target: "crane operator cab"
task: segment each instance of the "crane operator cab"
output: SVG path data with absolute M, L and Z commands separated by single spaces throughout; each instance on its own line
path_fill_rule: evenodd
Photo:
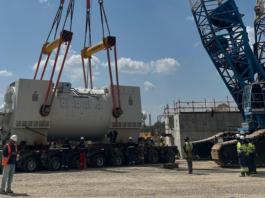
M 246 118 L 245 123 L 241 124 L 243 125 L 243 130 L 248 130 L 249 132 L 253 132 L 259 129 L 265 129 L 265 81 L 261 82 L 259 82 L 248 85 L 245 86 L 243 92 L 243 104 L 244 114 Z

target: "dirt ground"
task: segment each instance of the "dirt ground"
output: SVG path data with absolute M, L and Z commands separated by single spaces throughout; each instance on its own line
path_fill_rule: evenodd
M 111 197 L 115 198 L 122 197 L 142 197 L 146 198 L 157 197 L 167 197 L 208 198 L 212 197 L 239 198 L 247 197 L 256 198 L 265 198 L 265 190 L 264 186 L 265 182 L 265 168 L 258 169 L 258 175 L 251 177 L 239 178 L 239 169 L 227 169 L 219 168 L 214 162 L 208 161 L 200 161 L 194 162 L 194 175 L 187 174 L 186 162 L 182 160 L 178 160 L 179 168 L 172 170 L 162 168 L 162 164 L 156 165 L 149 165 L 129 167 L 128 166 L 116 168 L 112 167 L 98 169 L 92 168 L 83 171 L 73 170 L 66 172 L 52 172 L 43 170 L 35 173 L 27 173 L 19 172 L 15 174 L 14 180 L 12 188 L 15 192 L 14 197 L 106 197 Z M 10 197 L 10 195 L 4 196 L 0 197 Z

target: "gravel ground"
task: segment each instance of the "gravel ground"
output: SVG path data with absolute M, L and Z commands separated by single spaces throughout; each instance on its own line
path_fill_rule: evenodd
M 12 188 L 16 194 L 11 195 L 17 197 L 107 197 L 113 198 L 122 197 L 142 197 L 146 198 L 157 197 L 165 197 L 208 198 L 212 197 L 239 198 L 247 197 L 256 198 L 265 198 L 264 180 L 265 174 L 265 168 L 258 169 L 259 174 L 252 177 L 239 178 L 239 169 L 226 169 L 220 168 L 214 163 L 210 161 L 200 161 L 194 162 L 194 174 L 190 175 L 187 172 L 186 163 L 182 160 L 178 160 L 179 168 L 173 170 L 163 169 L 162 164 L 156 165 L 151 165 L 128 167 L 120 167 L 116 168 L 112 167 L 98 169 L 90 168 L 84 171 L 70 170 L 67 172 L 60 172 L 40 171 L 36 173 L 28 173 L 18 172 L 15 176 Z M 0 195 L 0 197 L 9 197 L 9 195 L 6 196 Z

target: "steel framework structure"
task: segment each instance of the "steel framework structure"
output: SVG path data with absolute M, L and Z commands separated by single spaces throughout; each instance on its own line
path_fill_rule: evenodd
M 254 52 L 260 63 L 263 69 L 265 69 L 265 0 L 256 0 L 255 13 L 254 27 L 255 29 L 255 37 Z M 260 78 L 259 78 L 258 80 L 265 80 Z
M 234 0 L 189 0 L 190 5 L 202 42 L 207 52 L 221 77 L 231 94 L 243 116 L 245 118 L 242 106 L 242 98 L 243 88 L 248 84 L 255 82 L 256 75 L 265 78 L 265 73 L 256 57 L 252 51 L 250 45 L 246 28 L 242 20 L 242 16 L 239 12 Z

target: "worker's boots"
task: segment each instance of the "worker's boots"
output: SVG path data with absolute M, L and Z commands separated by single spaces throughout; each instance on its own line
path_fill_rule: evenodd
M 242 173 L 238 176 L 241 177 L 245 177 L 245 173 Z
M 6 193 L 13 194 L 14 193 L 11 189 L 7 189 L 6 192 Z
M 0 194 L 7 194 L 5 190 L 0 190 Z

